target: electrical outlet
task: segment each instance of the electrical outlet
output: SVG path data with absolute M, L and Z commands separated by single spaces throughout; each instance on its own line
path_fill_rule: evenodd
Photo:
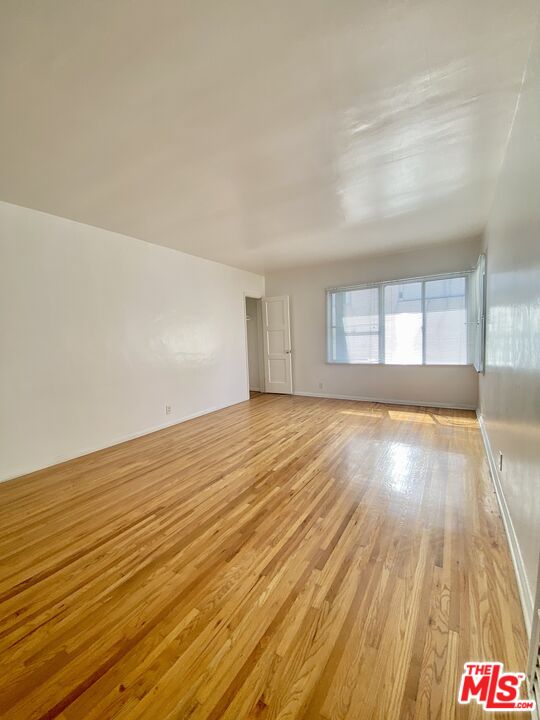
M 499 452 L 498 468 L 500 472 L 501 471 L 503 470 L 503 454 L 500 450 Z
M 171 414 L 172 410 L 172 406 L 167 404 L 165 407 L 165 412 L 167 415 Z

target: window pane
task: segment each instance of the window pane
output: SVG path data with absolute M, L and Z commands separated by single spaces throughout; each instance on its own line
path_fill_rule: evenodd
M 426 281 L 425 286 L 426 334 L 426 364 L 467 364 L 467 333 L 466 300 L 465 296 L 466 286 L 465 277 Z
M 329 346 L 329 359 L 336 362 L 353 363 L 377 363 L 379 359 L 379 314 L 378 288 L 364 288 L 355 290 L 336 292 L 330 295 L 330 310 L 331 330 Z
M 422 282 L 409 282 L 389 285 L 385 286 L 385 363 L 390 364 L 422 364 Z

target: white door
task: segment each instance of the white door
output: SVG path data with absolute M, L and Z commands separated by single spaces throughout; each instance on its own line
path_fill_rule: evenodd
M 292 375 L 289 300 L 288 296 L 262 298 L 264 338 L 264 357 L 265 391 L 269 393 L 277 393 L 292 394 Z

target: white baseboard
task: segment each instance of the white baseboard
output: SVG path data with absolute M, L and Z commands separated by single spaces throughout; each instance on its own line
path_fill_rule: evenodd
M 319 392 L 317 393 L 301 391 L 295 391 L 293 394 L 301 396 L 312 397 L 358 401 L 379 403 L 383 404 L 400 405 L 406 405 L 422 407 L 429 407 L 455 409 L 472 410 L 476 410 L 476 406 L 456 403 L 422 402 L 415 400 L 401 400 L 390 398 L 380 398 L 359 396 L 331 394 Z
M 0 482 L 12 480 L 30 473 L 49 468 L 61 463 L 79 458 L 97 451 L 113 447 L 122 443 L 187 421 L 234 405 L 245 401 L 246 398 L 230 403 L 226 403 L 202 410 L 179 418 L 175 418 L 158 425 L 147 428 L 143 430 L 116 437 L 104 443 L 93 446 L 89 446 L 75 451 L 76 454 L 60 454 L 54 457 L 45 465 L 37 465 L 24 466 L 4 477 L 0 478 Z
M 482 415 L 477 409 L 477 415 L 489 467 L 508 541 L 518 587 L 527 634 L 530 639 L 532 626 L 533 610 L 533 600 L 528 583 L 523 560 L 515 531 L 503 491 L 498 469 Z

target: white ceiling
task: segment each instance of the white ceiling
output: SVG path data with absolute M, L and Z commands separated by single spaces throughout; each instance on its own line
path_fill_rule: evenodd
M 537 0 L 219 0 L 92 0 L 1 0 L 0 15 L 0 199 L 49 212 L 240 267 L 260 271 L 450 240 L 480 232 L 485 224 L 512 119 L 538 7 Z

